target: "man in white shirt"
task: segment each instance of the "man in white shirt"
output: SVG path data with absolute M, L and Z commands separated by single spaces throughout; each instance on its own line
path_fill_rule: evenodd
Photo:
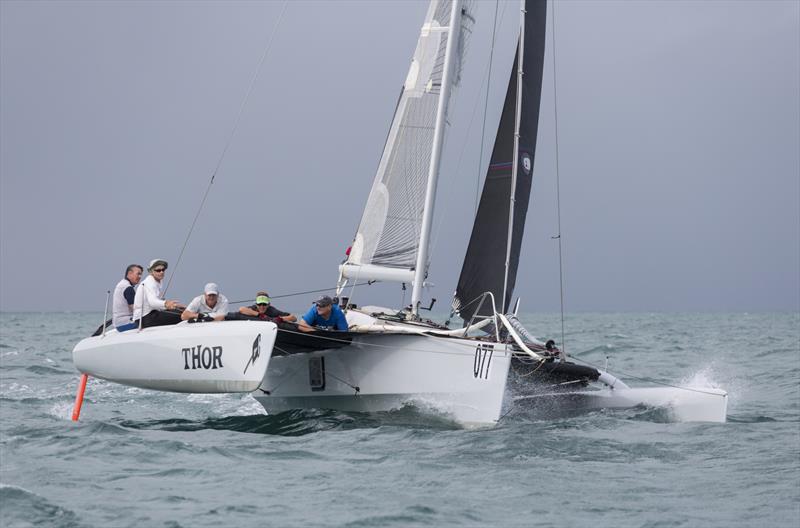
M 141 319 L 141 328 L 174 324 L 180 321 L 178 314 L 166 311 L 185 308 L 179 301 L 163 299 L 163 280 L 168 264 L 164 259 L 153 259 L 148 267 L 149 274 L 140 285 L 135 294 L 133 319 L 137 328 L 140 324 Z
M 134 328 L 132 321 L 133 307 L 135 296 L 135 286 L 139 284 L 143 271 L 143 266 L 136 264 L 132 264 L 127 267 L 124 278 L 116 285 L 113 296 L 112 307 L 112 322 L 114 327 L 119 331 L 123 331 Z
M 225 296 L 220 294 L 217 283 L 209 283 L 205 285 L 204 294 L 198 296 L 193 299 L 181 315 L 181 320 L 197 319 L 202 321 L 209 317 L 217 321 L 223 320 L 227 314 L 229 302 Z

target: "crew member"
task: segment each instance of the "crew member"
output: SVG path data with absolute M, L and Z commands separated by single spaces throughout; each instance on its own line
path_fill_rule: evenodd
M 251 317 L 256 317 L 263 320 L 275 320 L 277 317 L 277 322 L 294 322 L 298 319 L 293 315 L 287 312 L 282 311 L 271 305 L 271 300 L 268 294 L 263 291 L 259 291 L 256 295 L 255 304 L 245 307 L 239 307 L 239 314 Z
M 180 321 L 180 314 L 173 311 L 185 308 L 178 300 L 163 300 L 163 281 L 168 264 L 164 259 L 153 259 L 148 266 L 149 274 L 142 282 L 135 294 L 133 320 L 135 327 L 149 327 L 175 324 Z
M 205 285 L 204 294 L 195 297 L 181 314 L 181 320 L 187 320 L 192 319 L 205 320 L 209 318 L 219 321 L 224 320 L 228 310 L 228 299 L 219 293 L 219 289 L 217 283 L 209 283 Z
M 303 331 L 313 331 L 315 327 L 322 327 L 326 329 L 332 329 L 346 331 L 349 327 L 345 316 L 343 312 L 337 304 L 333 304 L 333 300 L 328 296 L 323 296 L 315 302 L 305 315 L 304 314 L 298 322 L 298 328 Z
M 143 271 L 143 267 L 138 264 L 132 264 L 127 267 L 124 278 L 117 283 L 114 291 L 112 305 L 112 323 L 116 329 L 121 332 L 135 327 L 132 323 L 133 307 L 135 295 L 135 286 L 139 284 Z

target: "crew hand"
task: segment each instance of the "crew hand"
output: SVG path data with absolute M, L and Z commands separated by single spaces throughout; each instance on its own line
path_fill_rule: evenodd
M 276 316 L 272 321 L 277 324 L 284 322 L 283 318 L 279 316 Z

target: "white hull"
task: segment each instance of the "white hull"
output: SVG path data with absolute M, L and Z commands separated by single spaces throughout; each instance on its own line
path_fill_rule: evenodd
M 448 331 L 427 326 L 385 321 L 367 315 L 362 311 L 350 310 L 347 315 L 352 330 L 363 333 L 354 337 L 351 344 L 311 352 L 283 353 L 281 344 L 293 338 L 291 330 L 278 341 L 275 354 L 259 388 L 253 395 L 270 413 L 311 408 L 369 412 L 388 411 L 410 404 L 444 413 L 463 424 L 494 424 L 499 420 L 504 404 L 514 347 L 510 344 L 455 337 L 464 330 Z M 568 367 L 566 377 L 536 379 L 528 374 L 516 375 L 508 388 L 513 399 L 507 406 L 533 407 L 536 412 L 551 415 L 605 408 L 629 408 L 643 405 L 669 409 L 675 420 L 722 422 L 726 421 L 727 393 L 721 390 L 678 387 L 652 388 L 630 388 L 612 375 L 601 370 L 597 384 L 584 389 L 570 390 L 572 380 L 587 376 L 586 367 Z M 518 344 L 517 352 L 528 349 L 504 316 L 501 321 Z M 317 334 L 314 343 L 329 346 L 325 336 Z M 528 350 L 524 355 L 537 364 L 538 355 Z M 378 312 L 387 310 L 372 306 L 369 311 Z M 547 366 L 542 372 L 556 371 Z M 512 394 L 531 391 L 528 395 Z
M 351 411 L 375 412 L 396 409 L 408 404 L 435 409 L 464 424 L 494 424 L 500 418 L 511 355 L 507 345 L 455 338 L 417 335 L 366 335 L 356 337 L 352 344 L 342 348 L 282 356 L 274 355 L 261 385 L 254 397 L 271 413 L 300 408 L 321 408 Z
M 78 343 L 73 350 L 73 363 L 78 370 L 91 376 L 130 386 L 163 391 L 190 393 L 252 392 L 257 389 L 268 367 L 277 329 L 275 323 L 250 321 L 217 322 L 154 327 L 120 333 L 112 330 L 104 336 L 86 338 Z

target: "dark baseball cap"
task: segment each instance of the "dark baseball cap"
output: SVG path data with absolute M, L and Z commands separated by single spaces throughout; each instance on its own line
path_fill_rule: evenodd
M 315 303 L 316 305 L 320 307 L 325 307 L 330 306 L 334 303 L 331 297 L 326 295 L 319 298 Z

